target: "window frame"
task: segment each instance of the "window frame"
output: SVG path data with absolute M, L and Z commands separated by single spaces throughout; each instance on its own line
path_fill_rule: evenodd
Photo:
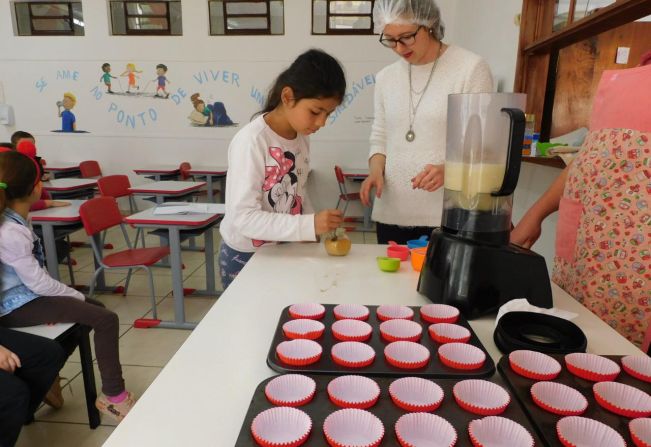
M 277 36 L 285 34 L 285 0 L 208 0 L 209 20 L 209 30 L 210 36 L 240 36 L 249 35 L 258 36 L 262 35 Z M 266 7 L 266 14 L 235 14 L 227 12 L 227 5 L 229 4 L 246 3 L 263 3 Z M 258 28 L 228 29 L 228 18 L 265 18 L 267 23 L 267 28 Z M 282 34 L 272 33 L 271 16 L 271 1 L 281 1 L 283 9 L 282 25 L 283 25 Z M 210 5 L 217 2 L 221 2 L 222 10 L 222 15 L 224 34 L 212 34 L 212 17 L 210 13 Z
M 30 33 L 28 36 L 77 36 L 75 33 L 74 22 L 73 1 L 62 1 L 40 2 L 30 1 L 28 2 L 14 2 L 14 13 L 16 16 L 16 20 L 18 20 L 18 12 L 15 6 L 21 4 L 26 5 L 29 16 L 29 25 Z M 67 21 L 71 30 L 36 30 L 33 23 L 34 19 L 63 19 Z M 33 14 L 32 7 L 36 5 L 40 6 L 45 5 L 63 5 L 67 6 L 68 12 L 68 16 L 37 16 Z M 16 34 L 20 36 L 26 36 L 24 35 Z M 79 0 L 77 3 L 82 3 Z
M 362 14 L 358 13 L 330 13 L 330 4 L 337 1 L 342 1 L 340 0 L 312 0 L 311 3 L 312 8 L 311 9 L 312 18 L 311 29 L 311 34 L 316 36 L 335 35 L 374 35 L 374 25 L 372 12 L 374 7 L 375 0 L 363 0 L 371 3 L 370 12 Z M 369 17 L 370 21 L 370 29 L 334 29 L 330 27 L 330 17 L 345 17 L 347 16 L 362 17 Z M 326 12 L 325 16 L 326 24 L 326 29 L 325 33 L 314 33 L 314 22 L 315 18 L 314 11 L 314 5 L 315 1 L 326 1 Z
M 123 0 L 119 2 L 122 4 L 125 23 L 124 22 L 125 30 L 125 36 L 137 36 L 141 35 L 154 36 L 172 36 L 172 28 L 169 2 L 164 0 Z M 129 24 L 129 18 L 165 18 L 167 21 L 167 29 L 163 30 L 146 30 L 132 29 Z M 128 13 L 128 4 L 132 4 L 134 3 L 157 3 L 164 4 L 166 11 L 165 15 L 141 14 L 136 15 Z M 111 24 L 113 30 L 114 26 L 112 15 L 111 16 Z

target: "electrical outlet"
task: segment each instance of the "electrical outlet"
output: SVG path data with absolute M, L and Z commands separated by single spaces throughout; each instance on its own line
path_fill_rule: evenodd
M 618 64 L 628 64 L 629 57 L 630 51 L 630 47 L 618 47 L 617 50 L 615 63 Z

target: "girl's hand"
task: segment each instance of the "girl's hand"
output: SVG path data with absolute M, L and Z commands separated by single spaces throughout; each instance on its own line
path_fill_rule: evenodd
M 375 188 L 376 192 L 376 197 L 380 198 L 382 194 L 384 183 L 384 175 L 380 172 L 378 173 L 371 173 L 362 183 L 360 190 L 360 198 L 363 205 L 367 206 L 371 206 L 371 202 L 370 197 L 372 188 Z
M 51 207 L 60 207 L 71 206 L 70 202 L 54 200 L 45 200 L 46 207 L 50 208 Z
M 444 183 L 444 165 L 437 165 L 427 164 L 424 169 L 411 179 L 413 189 L 421 189 L 432 192 L 440 188 Z
M 340 226 L 343 221 L 343 213 L 339 210 L 331 209 L 327 209 L 321 211 L 315 215 L 314 220 L 315 230 L 315 234 L 318 236 L 327 232 L 334 230 Z
M 0 369 L 12 373 L 14 372 L 16 368 L 20 368 L 22 366 L 19 358 L 16 354 L 2 346 L 0 346 Z
M 521 247 L 528 249 L 537 241 L 541 234 L 541 226 L 542 220 L 530 214 L 525 214 L 525 215 L 510 233 L 510 242 Z

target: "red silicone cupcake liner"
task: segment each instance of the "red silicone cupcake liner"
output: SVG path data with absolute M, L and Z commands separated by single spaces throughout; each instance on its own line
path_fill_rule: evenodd
M 420 310 L 421 318 L 428 323 L 456 323 L 460 314 L 459 310 L 455 307 L 443 304 L 429 304 L 421 307 Z
M 462 370 L 472 370 L 480 368 L 484 365 L 486 358 L 486 354 L 480 349 L 472 345 L 461 343 L 448 343 L 438 347 L 438 354 L 440 359 L 443 364 L 451 368 Z
M 374 362 L 376 355 L 374 349 L 370 346 L 360 342 L 348 341 L 334 344 L 331 351 L 332 360 L 338 365 L 350 368 L 363 368 L 370 365 Z
M 629 430 L 633 441 L 636 447 L 651 447 L 651 419 L 647 418 L 638 418 L 629 422 Z
M 412 309 L 406 306 L 396 305 L 383 305 L 378 307 L 376 312 L 377 316 L 380 321 L 387 321 L 393 319 L 403 319 L 412 320 L 414 313 Z
M 381 337 L 388 342 L 403 341 L 410 341 L 415 342 L 420 340 L 422 333 L 422 327 L 420 324 L 413 321 L 401 319 L 395 319 L 391 320 L 385 321 L 379 325 Z
M 402 447 L 421 447 L 424 440 L 436 441 L 436 446 L 445 447 L 452 447 L 456 444 L 457 438 L 457 433 L 453 426 L 446 420 L 442 417 L 427 413 L 422 412 L 406 414 L 399 418 L 395 425 L 396 436 L 399 442 Z M 428 443 L 430 446 L 435 444 Z
M 578 416 L 568 416 L 559 420 L 556 425 L 557 436 L 561 442 L 565 447 L 592 446 L 626 447 L 626 443 L 620 434 L 609 426 L 595 420 Z
M 265 395 L 272 404 L 279 406 L 285 406 L 296 407 L 304 405 L 311 401 L 315 395 L 316 387 L 315 381 L 311 378 L 303 375 L 295 374 L 287 374 L 278 376 L 269 382 L 265 387 Z
M 257 415 L 254 419 L 251 426 L 251 432 L 256 442 L 263 447 L 297 447 L 303 444 L 308 438 L 312 428 L 312 422 L 310 417 L 305 413 L 298 409 L 290 407 L 275 407 L 264 411 Z
M 509 353 L 509 361 L 511 369 L 518 374 L 524 377 L 536 380 L 552 380 L 560 374 L 562 368 L 559 362 L 546 354 L 528 350 L 517 350 Z
M 416 369 L 424 367 L 430 361 L 430 353 L 427 348 L 417 343 L 405 341 L 397 341 L 386 346 L 384 352 L 387 362 L 393 366 L 403 369 Z
M 325 327 L 322 322 L 310 319 L 295 319 L 284 323 L 282 328 L 286 337 L 292 339 L 305 339 L 314 340 L 322 336 L 325 329 Z
M 317 320 L 323 318 L 325 314 L 325 308 L 323 305 L 316 303 L 298 303 L 290 306 L 289 311 L 290 316 L 295 319 L 313 319 Z
M 621 383 L 615 382 L 600 382 L 593 385 L 593 391 L 595 399 L 602 407 L 616 414 L 630 418 L 646 417 L 651 416 L 651 396 L 635 387 Z
M 534 402 L 540 407 L 549 412 L 564 416 L 583 414 L 587 408 L 588 402 L 586 398 L 577 390 L 562 383 L 541 381 L 534 384 L 530 389 L 530 393 Z
M 450 323 L 436 323 L 430 325 L 428 329 L 430 335 L 434 341 L 440 344 L 451 343 L 466 343 L 471 339 L 471 334 L 469 330 L 462 326 Z
M 371 325 L 363 321 L 348 319 L 337 321 L 331 326 L 333 337 L 341 341 L 366 341 L 372 336 L 372 329 Z
M 377 447 L 381 442 L 385 432 L 384 427 L 381 420 L 368 411 L 357 409 L 343 409 L 330 414 L 325 420 L 323 426 L 324 434 L 329 445 L 333 447 Z
M 412 412 L 428 412 L 436 410 L 441 404 L 444 397 L 444 393 L 441 387 L 430 380 L 416 377 L 405 377 L 393 381 L 389 388 L 389 394 L 395 405 L 404 410 Z
M 534 440 L 531 434 L 521 425 L 510 419 L 498 416 L 489 416 L 479 420 L 474 420 L 469 423 L 468 428 L 468 433 L 474 447 L 491 447 L 497 445 L 513 447 L 534 447 Z
M 380 394 L 380 387 L 376 382 L 369 378 L 363 376 L 350 375 L 346 376 L 341 376 L 334 379 L 327 385 L 327 392 L 330 399 L 335 405 L 345 408 L 367 409 L 374 405 L 378 401 Z
M 616 363 L 609 359 L 594 354 L 582 353 L 572 353 L 565 356 L 565 361 L 567 369 L 573 374 L 584 379 L 596 382 L 606 381 L 610 381 L 614 380 L 620 372 L 620 368 Z
M 453 389 L 453 393 L 456 403 L 463 409 L 472 413 L 485 416 L 498 415 L 504 412 L 510 403 L 510 395 L 500 386 L 496 384 L 485 380 L 473 379 L 468 379 L 457 383 Z
M 645 355 L 633 356 L 635 355 L 624 356 L 621 360 L 622 367 L 629 375 L 643 381 L 651 383 L 651 357 Z
M 336 320 L 349 319 L 365 321 L 369 318 L 370 314 L 369 310 L 366 306 L 359 304 L 347 303 L 349 304 L 341 304 L 337 305 L 334 309 L 334 315 Z
M 311 340 L 299 339 L 282 342 L 276 347 L 276 352 L 279 359 L 286 364 L 296 366 L 303 366 L 315 363 L 319 360 L 322 354 L 322 347 L 318 343 Z

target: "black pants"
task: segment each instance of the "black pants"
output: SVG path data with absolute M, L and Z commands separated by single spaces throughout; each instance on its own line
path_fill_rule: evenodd
M 49 389 L 58 373 L 64 364 L 66 357 L 63 350 L 57 342 L 41 337 L 7 329 L 0 327 L 0 345 L 11 351 L 19 357 L 22 366 L 16 369 L 14 374 L 0 369 L 0 447 L 10 447 L 15 444 L 22 426 L 31 419 L 33 414 Z
M 376 224 L 378 244 L 388 244 L 389 241 L 394 241 L 399 244 L 406 244 L 407 240 L 419 239 L 422 236 L 430 237 L 434 227 L 428 227 L 424 226 L 416 227 L 406 227 L 395 225 L 385 224 L 377 222 Z

